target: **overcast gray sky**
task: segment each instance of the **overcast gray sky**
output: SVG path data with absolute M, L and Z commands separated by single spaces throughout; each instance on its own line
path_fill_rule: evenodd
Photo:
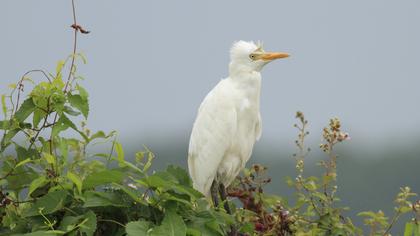
M 292 56 L 288 59 L 272 63 L 264 69 L 261 105 L 263 120 L 263 143 L 283 143 L 292 141 L 295 131 L 292 126 L 296 109 L 304 111 L 311 123 L 314 142 L 319 142 L 320 130 L 332 116 L 339 116 L 355 142 L 379 144 L 386 140 L 405 140 L 420 132 L 420 79 L 420 33 L 418 25 L 420 21 L 420 1 L 370 0 L 339 1 L 335 0 L 301 1 L 221 1 L 196 1 L 192 0 L 164 1 L 110 1 L 98 0 L 84 1 L 76 0 L 78 22 L 92 33 L 80 36 L 78 49 L 86 55 L 89 64 L 78 66 L 79 72 L 87 79 L 82 84 L 89 90 L 91 98 L 91 111 L 88 125 L 94 129 L 119 130 L 121 139 L 138 139 L 139 143 L 147 143 L 152 134 L 162 137 L 168 134 L 173 138 L 187 141 L 198 106 L 209 90 L 222 78 L 226 76 L 229 61 L 228 50 L 235 40 L 263 40 L 266 50 L 279 50 L 289 52 Z M 2 27 L 0 38 L 1 94 L 6 91 L 6 84 L 14 82 L 27 70 L 37 68 L 54 71 L 56 61 L 70 55 L 72 40 L 72 21 L 70 1 L 43 0 L 36 1 L 3 0 L 0 4 L 0 20 Z

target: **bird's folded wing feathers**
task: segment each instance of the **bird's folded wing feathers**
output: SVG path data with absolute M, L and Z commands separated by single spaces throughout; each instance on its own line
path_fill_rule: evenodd
M 195 122 L 193 128 L 190 141 L 188 156 L 188 162 L 190 174 L 193 181 L 194 187 L 205 195 L 209 196 L 209 190 L 218 168 L 226 151 L 230 144 L 237 126 L 237 116 L 235 108 L 230 99 L 226 99 L 226 95 L 222 86 L 216 86 L 207 96 L 201 105 Z
M 262 122 L 261 115 L 262 114 L 258 113 L 258 119 L 255 127 L 256 141 L 257 141 L 261 138 L 262 132 Z

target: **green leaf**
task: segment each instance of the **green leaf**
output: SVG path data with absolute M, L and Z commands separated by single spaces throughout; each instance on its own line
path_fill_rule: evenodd
M 129 196 L 135 201 L 139 203 L 143 203 L 144 205 L 145 201 L 141 198 L 139 196 L 141 195 L 138 192 L 134 191 L 134 189 L 127 187 L 124 186 L 119 184 L 114 183 L 111 185 L 119 189 L 124 192 Z
M 3 150 L 9 145 L 10 145 L 12 138 L 21 130 L 19 129 L 12 129 L 14 130 L 9 130 L 4 137 L 2 141 L 2 150 Z
M 84 223 L 84 224 L 80 226 L 80 231 L 83 235 L 84 232 L 86 235 L 87 236 L 93 236 L 96 230 L 97 226 L 97 219 L 95 214 L 93 211 L 89 210 L 88 212 L 84 214 L 84 218 L 88 220 Z
M 67 139 L 63 138 L 62 138 L 60 139 L 59 140 L 59 147 L 62 157 L 63 155 L 63 159 L 62 161 L 63 163 L 67 163 L 68 155 L 68 146 Z
M 65 231 L 69 235 L 80 235 L 93 236 L 93 235 L 96 230 L 97 225 L 96 224 L 96 220 L 97 222 L 96 216 L 94 212 L 90 210 L 88 210 L 85 214 L 76 216 L 72 216 L 68 215 L 63 217 L 60 223 L 60 225 L 58 229 L 59 230 Z
M 84 207 L 98 207 L 109 206 L 124 207 L 128 207 L 127 202 L 123 201 L 122 202 L 121 196 L 122 198 L 122 194 L 118 192 L 104 192 L 88 191 L 84 193 L 85 202 L 83 206 Z
M 7 116 L 7 110 L 6 99 L 6 95 L 4 94 L 2 94 L 1 98 L 2 108 L 4 116 L 5 120 Z
M 67 178 L 75 184 L 77 188 L 79 193 L 83 192 L 82 191 L 82 181 L 80 177 L 73 173 L 69 171 L 67 173 Z
M 120 167 L 125 166 L 124 153 L 122 146 L 119 142 L 115 142 L 115 150 L 117 154 L 117 157 Z
M 32 123 L 34 127 L 38 127 L 39 124 L 42 118 L 46 116 L 46 114 L 43 110 L 39 109 L 35 109 L 32 119 Z
M 10 124 L 11 123 L 7 120 L 4 120 L 0 121 L 0 129 L 7 130 L 9 128 Z
M 202 234 L 200 230 L 193 228 L 188 227 L 187 230 L 186 235 L 189 236 L 201 236 Z
M 24 165 L 29 162 L 31 162 L 31 159 L 30 158 L 26 158 L 28 159 L 23 160 L 16 164 L 15 168 L 17 168 Z
M 107 137 L 105 133 L 103 131 L 99 131 L 97 132 L 91 136 L 90 137 L 90 141 L 91 141 L 98 138 L 105 138 Z
M 78 130 L 76 125 L 66 116 L 63 113 L 58 120 L 56 124 L 53 126 L 52 131 L 52 136 L 56 136 L 61 132 L 69 128 L 71 128 L 80 134 L 85 140 L 87 142 L 89 141 L 88 137 L 82 132 Z
M 81 95 L 75 95 L 69 94 L 68 97 L 69 101 L 71 105 L 72 106 L 80 111 L 81 111 L 85 118 L 87 118 L 89 113 L 89 107 L 88 100 L 83 98 Z
M 166 170 L 169 173 L 176 178 L 181 185 L 190 186 L 192 185 L 191 180 L 188 173 L 183 169 L 180 167 L 169 165 Z
M 76 111 L 72 108 L 68 106 L 64 106 L 64 112 L 72 116 L 77 116 L 81 114 L 80 112 Z
M 157 227 L 154 227 L 150 232 L 150 236 L 185 236 L 187 231 L 186 226 L 181 216 L 178 215 L 174 212 L 170 210 L 166 212 L 165 211 L 165 216 L 163 220 L 161 225 Z
M 106 170 L 102 171 L 93 173 L 85 178 L 83 182 L 83 189 L 86 189 L 93 188 L 100 185 L 111 183 L 119 183 L 124 179 L 125 175 L 125 173 L 119 170 Z
M 21 146 L 16 143 L 14 143 L 15 145 L 15 150 L 17 154 L 18 160 L 21 161 L 22 161 L 28 158 L 31 159 L 37 159 L 40 157 L 40 153 L 35 149 L 31 148 L 32 149 L 27 149 Z
M 216 220 L 212 220 L 214 221 L 210 221 L 206 223 L 205 222 L 205 226 L 215 232 L 217 232 L 221 235 L 223 235 L 223 232 L 220 226 L 217 222 Z
M 194 199 L 202 197 L 202 194 L 190 186 L 181 185 L 176 177 L 171 174 L 167 172 L 157 172 L 145 179 L 144 178 L 144 183 L 142 180 L 138 183 L 142 184 L 146 183 L 147 187 L 162 188 L 166 190 L 172 190 L 178 193 L 190 195 L 189 196 Z
M 404 236 L 411 236 L 413 235 L 414 227 L 414 223 L 412 222 L 408 222 L 410 223 L 406 223 L 404 232 Z
M 252 235 L 254 233 L 255 227 L 253 223 L 249 222 L 245 223 L 245 224 L 241 226 L 240 231 L 244 233 L 249 233 L 247 234 Z
M 57 211 L 61 209 L 65 206 L 67 200 L 68 194 L 66 190 L 59 190 L 51 192 L 50 192 L 43 196 L 38 199 L 37 200 L 30 208 L 23 213 L 23 217 L 27 217 L 40 215 L 40 211 L 42 208 L 42 214 L 46 215 Z
M 79 96 L 80 95 L 82 99 L 87 101 L 88 100 L 88 96 L 89 96 L 87 91 L 81 86 L 78 84 L 77 83 L 76 88 L 79 92 Z
M 172 184 L 169 180 L 169 179 L 165 178 L 169 175 L 166 175 L 165 177 L 164 172 L 156 172 L 156 173 L 150 176 L 145 180 L 148 185 L 147 187 L 164 188 L 170 188 Z
M 36 107 L 34 103 L 33 102 L 32 98 L 29 98 L 24 101 L 16 112 L 15 114 L 15 118 L 20 122 L 23 122 L 30 114 L 34 112 Z
M 28 195 L 31 195 L 34 191 L 40 187 L 41 187 L 48 183 L 49 182 L 46 178 L 45 176 L 41 176 L 37 178 L 32 181 L 29 187 L 29 190 Z
M 51 230 L 49 231 L 37 231 L 29 233 L 23 234 L 15 234 L 12 236 L 49 236 L 49 235 L 53 236 L 60 235 L 64 235 L 66 232 L 58 230 Z
M 44 151 L 43 155 L 48 164 L 51 164 L 54 168 L 56 165 L 56 158 L 50 154 L 49 153 L 45 153 Z
M 56 67 L 56 74 L 59 75 L 61 73 L 62 69 L 65 64 L 65 61 L 61 60 L 59 60 Z
M 150 228 L 151 227 L 151 223 L 147 221 L 134 221 L 127 223 L 126 228 L 126 230 L 127 236 L 146 236 L 148 235 L 147 232 Z

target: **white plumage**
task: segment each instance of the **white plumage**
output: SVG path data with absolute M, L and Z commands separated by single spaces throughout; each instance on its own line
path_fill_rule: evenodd
M 251 42 L 239 41 L 233 44 L 230 54 L 231 60 L 229 67 L 229 77 L 220 81 L 207 95 L 199 107 L 198 114 L 193 127 L 190 140 L 188 156 L 188 167 L 195 188 L 206 196 L 210 196 L 210 189 L 214 181 L 228 187 L 235 178 L 244 167 L 251 155 L 255 142 L 260 138 L 262 129 L 260 110 L 261 70 L 265 64 L 275 59 L 287 57 L 287 53 L 265 53 L 261 46 Z

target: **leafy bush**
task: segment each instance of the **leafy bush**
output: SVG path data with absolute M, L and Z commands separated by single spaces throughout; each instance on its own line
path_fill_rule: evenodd
M 116 132 L 92 131 L 87 128 L 85 120 L 89 114 L 89 94 L 78 82 L 83 78 L 77 74 L 75 63 L 79 60 L 85 63 L 84 56 L 76 52 L 76 40 L 72 54 L 64 61 L 58 61 L 54 74 L 39 70 L 33 70 L 24 74 L 17 84 L 10 84 L 11 94 L 0 97 L 4 119 L 0 121 L 0 128 L 3 133 L 0 144 L 0 235 L 7 235 L 152 235 L 188 235 L 193 236 L 212 235 L 242 235 L 363 235 L 362 230 L 354 225 L 351 219 L 345 216 L 346 207 L 340 206 L 337 194 L 337 156 L 334 151 L 334 146 L 349 139 L 348 133 L 342 132 L 340 121 L 334 117 L 323 131 L 324 143 L 319 147 L 326 153 L 327 159 L 319 163 L 325 172 L 319 177 L 306 176 L 304 170 L 305 160 L 309 151 L 305 146 L 308 122 L 300 111 L 296 116 L 298 122 L 295 126 L 298 130 L 296 162 L 297 178 L 288 178 L 287 184 L 296 190 L 296 198 L 293 205 L 280 196 L 266 194 L 263 187 L 272 181 L 266 175 L 266 167 L 255 165 L 245 171 L 228 190 L 233 215 L 227 214 L 221 204 L 219 208 L 212 207 L 202 194 L 193 189 L 191 181 L 186 171 L 180 167 L 169 166 L 163 171 L 150 171 L 154 155 L 147 147 L 128 161 L 121 144 L 117 141 Z M 382 211 L 359 213 L 370 230 L 364 235 L 387 235 L 401 215 L 411 213 L 414 218 L 406 223 L 404 235 L 420 235 L 419 217 L 420 203 L 409 200 L 416 195 L 405 186 L 396 197 L 395 215 L 388 219 Z M 109 152 L 90 153 L 89 146 L 110 144 Z M 74 31 L 75 41 L 78 33 L 90 33 L 76 23 L 74 14 Z M 40 73 L 46 80 L 36 83 L 29 76 L 34 73 Z M 31 92 L 23 94 L 29 87 Z M 63 72 L 68 65 L 68 73 Z
M 9 96 L 2 95 L 2 108 L 5 118 L 0 124 L 3 133 L 0 156 L 2 165 L 0 179 L 1 185 L 1 235 L 203 235 L 227 235 L 231 226 L 236 226 L 242 235 L 359 235 L 363 232 L 352 224 L 351 219 L 344 217 L 345 207 L 338 206 L 336 178 L 337 155 L 333 152 L 335 145 L 348 139 L 348 134 L 341 131 L 341 125 L 338 119 L 332 119 L 323 132 L 324 143 L 319 146 L 327 155 L 327 160 L 319 162 L 325 170 L 320 178 L 314 176 L 304 177 L 305 158 L 310 150 L 304 147 L 307 134 L 307 121 L 300 111 L 296 116 L 299 123 L 295 125 L 299 132 L 296 142 L 299 153 L 295 154 L 297 175 L 296 179 L 288 178 L 287 183 L 296 190 L 296 204 L 291 206 L 280 196 L 264 194 L 263 187 L 272 181 L 266 175 L 266 168 L 257 164 L 246 170 L 228 190 L 230 198 L 239 200 L 241 207 L 236 207 L 234 202 L 229 202 L 235 210 L 233 215 L 226 214 L 224 209 L 211 207 L 202 194 L 193 189 L 190 178 L 185 170 L 179 167 L 169 166 L 166 170 L 149 173 L 155 155 L 147 149 L 136 154 L 133 162 L 127 161 L 121 144 L 117 142 L 115 132 L 106 133 L 102 131 L 92 133 L 82 120 L 80 127 L 71 120 L 87 118 L 89 112 L 88 93 L 75 79 L 79 78 L 75 69 L 70 69 L 68 82 L 63 81 L 62 70 L 67 61 L 59 61 L 54 74 L 44 74 L 49 80 L 35 84 L 26 74 L 17 84 L 10 85 L 12 91 Z M 408 200 L 415 195 L 405 186 L 397 196 L 395 216 L 389 219 L 381 212 L 363 212 L 359 215 L 365 218 L 365 224 L 370 227 L 370 235 L 387 235 L 397 219 L 403 214 L 413 211 L 415 218 L 406 224 L 406 235 L 419 235 L 418 219 L 420 206 L 419 201 L 413 203 Z M 105 142 L 112 143 L 110 152 L 89 154 L 88 146 Z M 19 103 L 25 84 L 34 84 L 32 89 L 23 102 Z M 67 129 L 73 130 L 79 137 L 68 137 Z M 74 54 L 68 59 L 83 58 L 80 54 Z

